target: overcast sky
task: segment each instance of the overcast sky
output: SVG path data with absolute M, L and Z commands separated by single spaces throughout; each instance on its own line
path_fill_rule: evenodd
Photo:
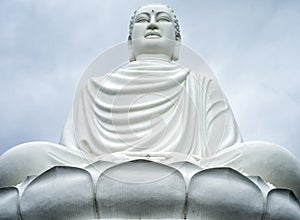
M 0 154 L 9 148 L 24 142 L 40 140 L 58 143 L 65 120 L 72 104 L 77 83 L 90 62 L 105 50 L 127 40 L 129 20 L 134 10 L 149 1 L 83 0 L 76 1 L 58 0 L 45 1 L 37 0 L 0 0 L 0 110 Z M 290 150 L 296 157 L 300 159 L 300 52 L 300 1 L 262 0 L 229 0 L 185 1 L 181 0 L 167 1 L 159 1 L 170 5 L 175 11 L 180 22 L 181 32 L 183 44 L 193 49 L 204 58 L 213 70 L 231 105 L 245 141 L 262 140 L 278 144 Z

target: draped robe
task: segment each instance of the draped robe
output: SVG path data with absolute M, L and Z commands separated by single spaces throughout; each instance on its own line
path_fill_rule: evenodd
M 73 108 L 72 116 L 68 120 L 62 137 L 61 144 L 78 148 L 87 154 L 96 156 L 111 155 L 130 158 L 143 157 L 150 157 L 154 160 L 163 160 L 175 154 L 185 156 L 194 161 L 210 156 L 223 149 L 241 142 L 241 136 L 230 107 L 215 79 L 203 73 L 195 73 L 177 64 L 161 60 L 142 60 L 132 62 L 114 72 L 102 77 L 94 77 L 88 80 L 80 93 L 78 100 Z

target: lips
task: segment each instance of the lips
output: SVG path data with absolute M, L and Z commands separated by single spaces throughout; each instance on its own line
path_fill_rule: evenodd
M 157 32 L 156 32 L 150 31 L 152 32 L 148 32 L 145 34 L 145 38 L 159 38 L 162 36 Z

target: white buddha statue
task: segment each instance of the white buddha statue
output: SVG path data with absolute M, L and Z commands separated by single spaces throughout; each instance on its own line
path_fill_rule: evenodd
M 166 164 L 176 161 L 189 161 L 203 168 L 220 167 L 230 167 L 245 174 L 259 176 L 276 187 L 282 187 L 292 189 L 300 198 L 300 164 L 291 154 L 281 147 L 273 144 L 262 142 L 243 142 L 240 133 L 229 104 L 214 77 L 200 72 L 195 72 L 174 62 L 178 59 L 181 39 L 178 21 L 172 9 L 167 6 L 159 4 L 149 4 L 138 9 L 134 14 L 130 23 L 130 32 L 128 43 L 131 54 L 130 60 L 128 64 L 105 76 L 93 77 L 87 80 L 80 93 L 77 101 L 74 105 L 73 111 L 67 121 L 60 144 L 41 142 L 26 143 L 12 148 L 0 157 L 0 186 L 16 185 L 24 180 L 28 175 L 37 175 L 54 166 L 61 165 L 84 167 L 98 160 L 119 162 L 142 158 L 151 160 Z

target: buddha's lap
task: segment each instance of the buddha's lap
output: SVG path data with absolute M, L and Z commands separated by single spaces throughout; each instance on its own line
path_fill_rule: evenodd
M 300 189 L 299 185 L 300 177 L 300 165 L 296 159 L 287 151 L 281 147 L 276 145 L 264 142 L 246 142 L 221 150 L 207 158 L 200 160 L 199 163 L 201 168 L 224 167 L 230 167 L 248 175 L 253 175 L 262 177 L 265 181 L 269 182 L 278 187 L 290 188 L 298 195 L 300 195 Z M 91 163 L 79 149 L 66 147 L 61 145 L 44 142 L 31 142 L 14 147 L 0 157 L 0 186 L 16 185 L 24 180 L 27 176 L 39 174 L 54 166 L 64 165 L 82 167 L 87 164 Z

